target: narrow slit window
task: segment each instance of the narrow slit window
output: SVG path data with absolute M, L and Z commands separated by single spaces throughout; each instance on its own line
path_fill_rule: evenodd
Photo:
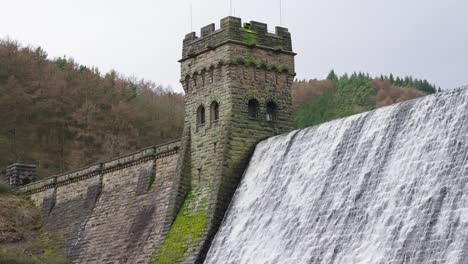
M 210 108 L 211 110 L 211 122 L 214 123 L 218 122 L 219 120 L 219 103 L 215 101 L 213 101 Z
M 268 102 L 266 108 L 266 120 L 271 122 L 276 120 L 277 118 L 277 109 L 278 109 L 277 105 L 273 102 Z
M 250 99 L 248 103 L 248 113 L 249 117 L 254 118 L 258 118 L 259 112 L 259 102 L 255 99 Z
M 203 106 L 199 106 L 197 110 L 197 126 L 200 127 L 204 126 L 205 124 L 205 108 Z

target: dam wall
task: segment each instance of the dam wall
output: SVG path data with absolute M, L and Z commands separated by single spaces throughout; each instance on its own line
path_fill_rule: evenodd
M 106 162 L 100 163 L 69 173 L 48 178 L 23 187 L 22 191 L 28 193 L 35 204 L 41 209 L 46 230 L 50 231 L 62 237 L 65 244 L 66 254 L 77 263 L 149 263 L 173 220 L 178 184 L 176 173 L 181 142 L 177 141 L 167 144 L 145 149 L 139 152 Z

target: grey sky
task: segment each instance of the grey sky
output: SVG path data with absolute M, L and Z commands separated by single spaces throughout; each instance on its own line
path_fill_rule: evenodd
M 297 53 L 297 78 L 324 78 L 332 67 L 340 74 L 355 71 L 364 71 L 374 75 L 391 72 L 398 75 L 412 75 L 419 78 L 424 78 L 444 88 L 454 88 L 468 83 L 468 1 L 461 0 L 283 0 L 283 25 L 292 31 L 294 49 Z M 193 29 L 198 33 L 201 27 L 213 22 L 219 27 L 219 20 L 229 14 L 229 0 L 175 0 L 171 1 L 143 0 L 126 1 L 118 0 L 28 0 L 0 0 L 1 5 L 0 26 L 0 38 L 10 37 L 25 45 L 42 46 L 53 57 L 66 55 L 85 65 L 99 67 L 103 73 L 113 69 L 121 73 L 147 79 L 163 85 L 169 85 L 178 91 L 182 91 L 178 81 L 182 39 L 190 31 L 189 4 L 193 4 Z M 252 20 L 268 23 L 270 30 L 279 24 L 279 0 L 233 0 L 235 15 L 242 18 L 244 22 Z

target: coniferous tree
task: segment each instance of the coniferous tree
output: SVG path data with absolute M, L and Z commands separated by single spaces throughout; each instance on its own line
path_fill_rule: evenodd
M 338 79 L 338 77 L 335 73 L 333 69 L 332 69 L 328 75 L 326 79 L 332 81 L 337 81 Z

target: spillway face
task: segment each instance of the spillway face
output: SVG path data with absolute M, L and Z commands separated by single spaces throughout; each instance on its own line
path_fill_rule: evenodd
M 272 138 L 262 142 L 258 145 L 221 226 L 208 253 L 205 263 L 370 263 L 386 264 L 403 263 L 468 263 L 468 87 L 403 103 Z

